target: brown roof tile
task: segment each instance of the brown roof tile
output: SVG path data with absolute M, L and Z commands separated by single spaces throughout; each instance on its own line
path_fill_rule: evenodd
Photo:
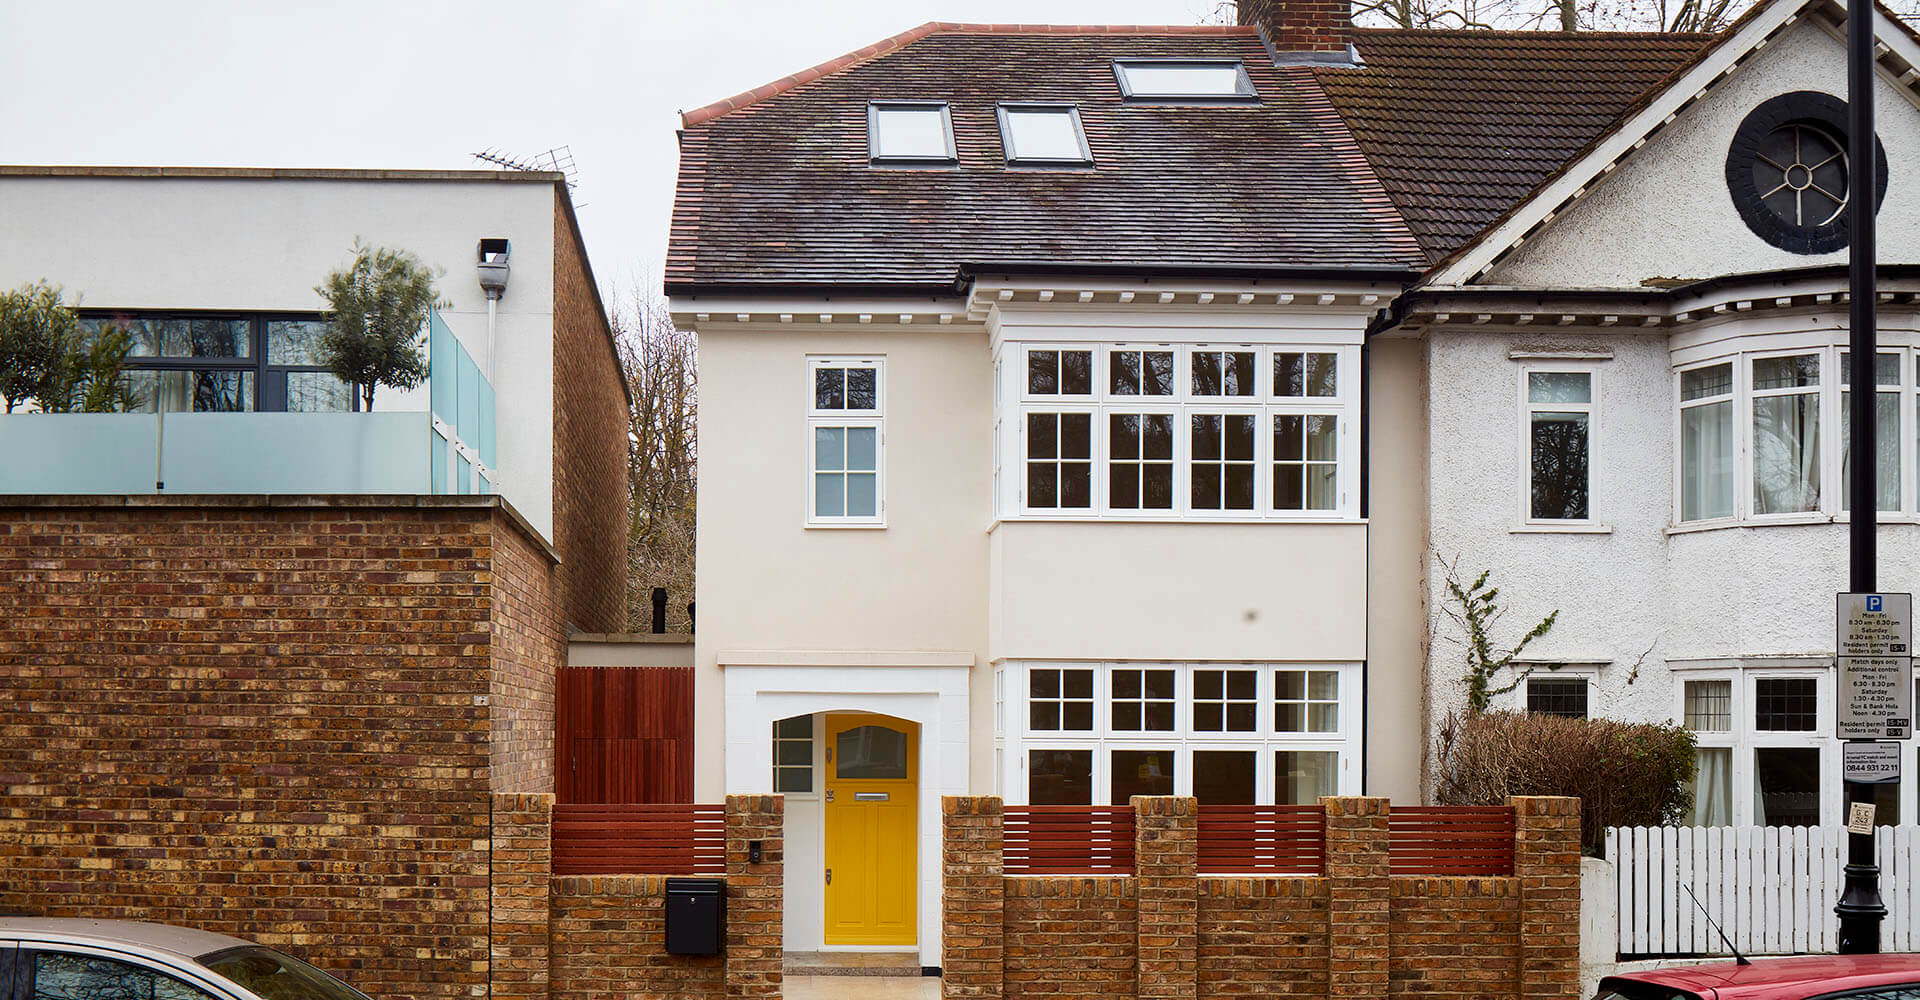
M 951 286 L 965 268 L 1034 263 L 1096 271 L 1155 267 L 1396 270 L 1421 268 L 1427 260 L 1309 69 L 1274 67 L 1256 31 L 1236 27 L 1120 28 L 939 25 L 917 39 L 834 62 L 688 116 L 666 277 L 671 290 L 747 285 Z M 1257 105 L 1173 106 L 1123 103 L 1110 66 L 1117 57 L 1232 57 L 1243 60 L 1263 100 Z M 868 164 L 866 104 L 872 100 L 949 100 L 960 162 L 945 169 L 880 169 Z M 1079 107 L 1096 163 L 1092 169 L 1008 169 L 995 116 L 996 101 L 1069 101 Z
M 1511 32 L 1371 29 L 1354 32 L 1363 67 L 1317 69 L 1316 75 L 1358 141 L 1403 218 L 1431 259 L 1436 261 L 1470 241 L 1613 124 L 1647 92 L 1682 67 L 1718 36 L 1708 34 Z

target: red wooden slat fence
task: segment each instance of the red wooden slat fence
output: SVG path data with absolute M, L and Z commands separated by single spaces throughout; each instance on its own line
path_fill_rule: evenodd
M 1007 807 L 1004 811 L 1004 871 L 1008 874 L 1079 874 L 1132 875 L 1134 870 L 1134 813 L 1132 807 L 1066 806 Z
M 558 804 L 554 806 L 552 825 L 552 872 L 557 875 L 612 874 L 721 875 L 726 874 L 724 805 L 667 804 Z
M 692 798 L 693 671 L 689 668 L 565 667 L 559 671 L 556 699 L 556 800 L 562 803 L 600 803 L 689 802 Z
M 1394 806 L 1389 813 L 1390 870 L 1392 875 L 1445 876 L 1512 876 L 1516 817 L 1511 806 Z
M 1203 874 L 1250 874 L 1323 875 L 1325 867 L 1325 811 L 1321 805 L 1248 806 L 1244 805 L 1201 805 L 1198 814 L 1198 871 Z

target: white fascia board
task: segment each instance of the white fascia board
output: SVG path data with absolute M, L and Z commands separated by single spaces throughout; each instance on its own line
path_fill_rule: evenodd
M 668 297 L 669 309 L 675 322 L 687 327 L 710 324 L 732 327 L 743 322 L 775 325 L 800 323 L 825 324 L 924 324 L 935 327 L 967 319 L 967 302 L 962 297 L 859 298 L 849 297 L 753 296 L 730 295 L 720 296 L 684 295 Z
M 1526 202 L 1495 229 L 1480 238 L 1468 251 L 1432 276 L 1433 285 L 1464 285 L 1491 267 L 1535 229 L 1561 213 L 1567 204 L 1584 195 L 1596 181 L 1645 143 L 1650 135 L 1702 97 L 1761 45 L 1800 16 L 1807 7 L 1824 0 L 1774 0 L 1742 28 L 1739 34 L 1723 43 L 1678 80 L 1672 83 L 1650 104 Z
M 1920 61 L 1920 46 L 1900 26 L 1893 24 L 1877 8 L 1875 12 L 1876 74 L 1911 104 L 1920 108 Z M 1844 46 L 1847 41 L 1844 19 L 1838 23 L 1817 17 L 1811 19 L 1819 28 Z M 1909 67 L 1901 71 L 1894 65 L 1895 59 Z
M 811 650 L 722 650 L 716 653 L 716 664 L 721 667 L 869 667 L 892 668 L 971 668 L 975 661 L 974 653 L 964 651 Z
M 1026 306 L 1071 309 L 1096 304 L 1134 308 L 1151 306 L 1214 310 L 1236 307 L 1340 307 L 1370 311 L 1383 307 L 1403 289 L 1399 282 L 1278 279 L 1214 280 L 1187 278 L 1146 279 L 1079 278 L 1068 275 L 1012 278 L 976 277 L 968 304 L 977 315 L 997 305 L 1016 303 Z

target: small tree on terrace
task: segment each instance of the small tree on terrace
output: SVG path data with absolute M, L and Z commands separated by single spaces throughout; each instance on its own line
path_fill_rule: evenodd
M 320 344 L 321 359 L 332 374 L 358 387 L 363 408 L 371 411 L 377 386 L 411 390 L 427 379 L 428 362 L 419 345 L 421 331 L 438 299 L 434 281 L 441 274 L 409 251 L 367 246 L 355 240 L 353 261 L 331 272 L 315 290 L 327 303 L 327 327 Z
M 0 294 L 0 395 L 5 401 L 5 412 L 13 412 L 19 404 L 55 395 L 64 376 L 69 350 L 80 326 L 76 314 L 62 302 L 61 288 L 40 281 Z

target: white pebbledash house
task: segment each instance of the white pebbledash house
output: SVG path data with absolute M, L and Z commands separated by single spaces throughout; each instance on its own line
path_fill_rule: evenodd
M 1625 718 L 1681 719 L 1703 728 L 1728 819 L 1781 821 L 1794 797 L 1782 784 L 1831 747 L 1829 618 L 1843 570 L 1837 440 L 1820 449 L 1819 428 L 1837 426 L 1848 187 L 1837 6 L 1775 0 L 1719 36 L 1354 30 L 1324 3 L 1242 3 L 1242 27 L 1037 27 L 933 23 L 686 116 L 667 285 L 675 317 L 702 338 L 696 797 L 772 788 L 787 795 L 788 947 L 913 950 L 938 965 L 939 795 L 997 793 L 1013 804 L 1125 804 L 1135 794 L 1183 794 L 1218 803 L 1311 802 L 1328 793 L 1422 798 L 1429 726 L 1458 700 L 1456 656 L 1429 628 L 1441 590 L 1434 551 L 1495 572 L 1520 615 L 1563 610 L 1515 704 Z M 1903 414 L 1885 584 L 1900 590 L 1920 558 L 1914 477 L 1917 270 L 1891 266 L 1884 286 L 1889 405 Z M 1884 260 L 1917 262 L 1915 36 L 1882 18 L 1880 133 L 1891 165 L 1882 215 Z

